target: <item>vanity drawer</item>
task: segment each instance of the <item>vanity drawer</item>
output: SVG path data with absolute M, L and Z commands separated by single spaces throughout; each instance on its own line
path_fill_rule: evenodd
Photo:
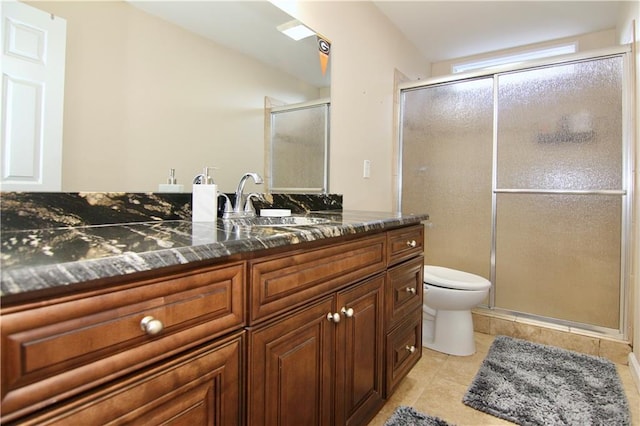
M 423 301 L 423 269 L 424 257 L 422 255 L 388 270 L 387 274 L 386 291 L 386 307 L 387 329 L 389 330 L 402 321 L 405 317 L 416 309 L 422 307 Z
M 221 426 L 242 424 L 241 372 L 244 346 L 244 331 L 220 339 L 212 344 L 202 346 L 135 374 L 113 382 L 93 392 L 88 392 L 82 396 L 26 419 L 20 419 L 20 425 L 28 426 L 61 425 L 113 425 L 117 424 L 138 425 L 196 425 Z
M 299 250 L 255 261 L 250 264 L 249 322 L 251 325 L 260 320 L 272 317 L 281 312 L 288 311 L 309 302 L 314 298 L 333 291 L 341 287 L 385 270 L 386 251 L 386 238 L 385 233 L 355 241 L 336 244 L 315 250 Z
M 395 330 L 387 334 L 386 341 L 386 373 L 385 398 L 389 398 L 397 386 L 418 361 L 421 357 L 422 353 L 422 309 L 420 308 L 411 313 Z
M 413 226 L 390 231 L 388 233 L 388 264 L 389 266 L 393 265 L 422 253 L 424 249 L 424 227 L 422 224 Z
M 160 278 L 134 282 L 86 297 L 47 302 L 47 306 L 2 314 L 2 420 L 26 413 L 115 378 L 228 332 L 244 326 L 244 307 L 245 263 L 239 262 L 228 266 L 204 268 Z M 144 331 L 140 323 L 144 317 L 152 317 L 163 324 L 163 329 L 155 335 Z

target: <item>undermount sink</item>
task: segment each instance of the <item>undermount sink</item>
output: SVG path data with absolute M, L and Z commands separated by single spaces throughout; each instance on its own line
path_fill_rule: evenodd
M 312 226 L 325 224 L 330 222 L 330 220 L 325 218 L 302 216 L 287 216 L 283 217 L 262 217 L 240 218 L 229 219 L 233 224 L 241 226 L 260 227 L 295 227 Z

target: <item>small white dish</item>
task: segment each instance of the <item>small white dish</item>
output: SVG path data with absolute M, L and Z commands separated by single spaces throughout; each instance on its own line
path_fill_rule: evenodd
M 289 209 L 261 209 L 260 212 L 260 216 L 265 217 L 282 217 L 291 216 L 291 210 Z

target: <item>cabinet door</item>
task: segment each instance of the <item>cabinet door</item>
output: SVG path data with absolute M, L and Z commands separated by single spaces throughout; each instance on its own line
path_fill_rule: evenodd
M 103 425 L 108 424 L 181 425 L 242 425 L 241 370 L 244 348 L 243 334 L 236 334 L 217 342 L 194 350 L 94 392 L 85 395 L 64 405 L 32 418 L 21 421 L 21 425 Z
M 383 275 L 379 275 L 337 294 L 337 309 L 342 315 L 342 321 L 337 325 L 336 396 L 336 425 L 366 424 L 369 419 L 374 416 L 383 404 L 383 368 L 384 310 L 383 299 L 385 279 Z
M 327 314 L 333 312 L 333 297 L 326 297 L 308 307 L 272 324 L 249 329 L 248 382 L 247 394 L 248 406 L 247 420 L 249 425 L 309 426 L 318 425 L 334 425 L 333 416 L 333 388 L 335 323 L 327 319 Z

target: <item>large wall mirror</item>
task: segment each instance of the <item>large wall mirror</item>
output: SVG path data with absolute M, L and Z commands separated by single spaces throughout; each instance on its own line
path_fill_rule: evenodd
M 328 187 L 330 103 L 329 99 L 321 99 L 316 101 L 270 108 L 268 147 L 266 172 L 270 191 L 281 193 L 328 193 Z
M 193 178 L 204 166 L 215 167 L 213 175 L 221 190 L 233 191 L 241 175 L 249 171 L 265 173 L 265 99 L 272 98 L 289 105 L 330 97 L 330 63 L 323 73 L 315 35 L 297 42 L 278 31 L 277 27 L 294 19 L 268 1 L 108 1 L 104 2 L 30 1 L 29 5 L 65 19 L 67 23 L 62 170 L 62 191 L 99 191 L 144 192 L 157 190 L 158 184 L 165 183 L 170 169 L 174 169 L 179 183 L 189 192 Z

